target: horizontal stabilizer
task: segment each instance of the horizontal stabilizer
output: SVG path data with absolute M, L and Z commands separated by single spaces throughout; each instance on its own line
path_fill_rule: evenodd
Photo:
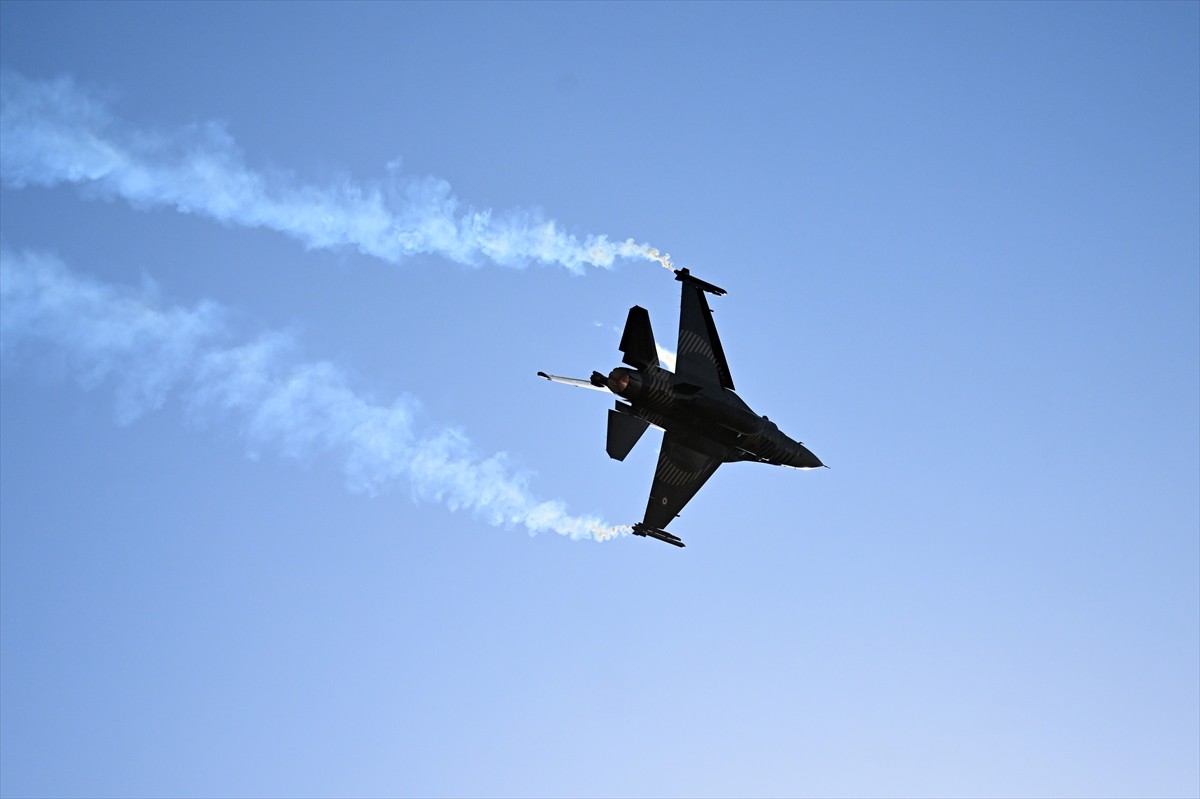
M 619 348 L 624 355 L 623 363 L 641 369 L 658 365 L 659 361 L 648 312 L 639 306 L 633 306 L 629 312 Z
M 648 427 L 648 422 L 635 416 L 609 409 L 608 414 L 607 445 L 607 452 L 610 457 L 619 461 L 623 461 Z

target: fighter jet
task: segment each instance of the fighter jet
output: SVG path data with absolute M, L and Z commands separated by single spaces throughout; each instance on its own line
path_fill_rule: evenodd
M 639 306 L 631 307 L 619 346 L 625 366 L 613 368 L 607 376 L 595 371 L 588 380 L 537 373 L 550 381 L 609 392 L 620 398 L 608 413 L 607 454 L 622 462 L 651 424 L 665 431 L 644 519 L 632 527 L 634 535 L 652 537 L 681 548 L 683 541 L 665 529 L 722 463 L 746 461 L 804 469 L 822 468 L 822 461 L 800 442 L 785 435 L 768 417 L 755 414 L 736 393 L 725 356 L 705 294 L 726 295 L 725 290 L 692 276 L 687 268 L 673 270 L 682 287 L 676 366 L 674 374 L 660 365 L 648 312 Z

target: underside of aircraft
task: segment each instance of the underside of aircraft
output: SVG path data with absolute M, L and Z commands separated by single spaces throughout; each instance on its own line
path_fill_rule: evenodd
M 788 437 L 768 417 L 755 414 L 737 393 L 705 294 L 724 295 L 725 290 L 692 276 L 686 268 L 674 271 L 682 286 L 676 364 L 674 373 L 661 366 L 648 312 L 637 305 L 630 309 L 619 347 L 625 365 L 612 369 L 607 376 L 595 371 L 588 380 L 537 373 L 546 380 L 610 392 L 619 398 L 608 413 L 607 452 L 615 460 L 624 460 L 651 424 L 665 431 L 643 521 L 633 525 L 633 533 L 683 547 L 683 541 L 665 529 L 723 462 L 747 461 L 805 469 L 818 468 L 824 465 L 805 445 Z

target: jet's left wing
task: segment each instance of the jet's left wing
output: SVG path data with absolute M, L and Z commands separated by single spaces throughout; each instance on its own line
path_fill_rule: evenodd
M 649 535 L 682 547 L 682 541 L 664 530 L 718 468 L 721 461 L 696 451 L 679 443 L 676 435 L 669 431 L 664 435 L 654 479 L 643 523 L 634 526 L 634 534 Z

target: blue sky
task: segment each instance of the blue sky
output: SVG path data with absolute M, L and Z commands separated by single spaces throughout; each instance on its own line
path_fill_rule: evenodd
M 863 796 L 1197 796 L 1200 773 L 1200 4 L 64 4 L 0 4 L 0 294 L 0 793 L 6 796 Z M 660 342 L 673 347 L 679 292 L 651 249 L 730 291 L 712 303 L 739 394 L 833 467 L 811 473 L 736 464 L 722 468 L 673 526 L 687 550 L 609 532 L 642 517 L 657 448 L 653 433 L 621 464 L 604 455 L 604 398 L 538 381 L 537 370 L 580 376 L 618 364 L 619 328 L 630 305 L 648 307 Z

